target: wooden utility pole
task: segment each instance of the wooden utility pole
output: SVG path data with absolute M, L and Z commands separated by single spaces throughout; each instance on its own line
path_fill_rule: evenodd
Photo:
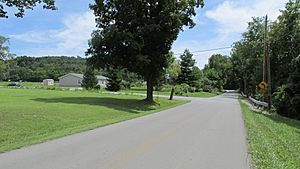
M 266 81 L 268 85 L 267 92 L 268 109 L 270 110 L 271 108 L 271 76 L 270 59 L 269 49 L 268 34 L 268 17 L 266 14 L 265 21 L 265 25 L 264 42 L 264 51 L 263 68 L 263 80 L 265 83 Z M 264 93 L 264 98 L 266 98 L 266 93 Z
M 270 60 L 270 51 L 269 53 L 270 49 L 270 45 L 268 42 L 267 53 L 267 68 L 268 76 L 267 74 L 268 78 L 268 108 L 270 111 L 271 107 L 271 75 Z
M 265 21 L 265 25 L 264 40 L 264 52 L 263 67 L 263 81 L 266 82 L 266 69 L 267 53 L 267 30 L 268 32 L 267 27 L 267 16 L 266 14 Z

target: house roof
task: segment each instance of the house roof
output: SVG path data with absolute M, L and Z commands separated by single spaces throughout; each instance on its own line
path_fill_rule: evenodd
M 69 73 L 65 75 L 58 78 L 59 79 L 61 79 L 70 75 L 73 76 L 83 79 L 83 76 L 85 75 L 81 74 L 73 73 Z M 109 79 L 107 77 L 99 75 L 96 75 L 97 80 L 104 80 Z

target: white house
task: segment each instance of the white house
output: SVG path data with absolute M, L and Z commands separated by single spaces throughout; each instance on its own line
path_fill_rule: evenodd
M 49 86 L 53 86 L 54 84 L 54 80 L 52 79 L 44 79 L 43 81 L 43 85 Z
M 83 74 L 70 73 L 68 74 L 67 74 L 58 78 L 59 80 L 59 85 L 62 86 L 81 86 L 83 79 Z M 96 77 L 98 81 L 98 84 L 96 85 L 105 86 L 106 86 L 107 82 L 107 80 L 108 78 L 103 76 L 97 75 Z

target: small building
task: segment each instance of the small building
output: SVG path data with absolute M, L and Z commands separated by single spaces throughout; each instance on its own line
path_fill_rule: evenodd
M 50 86 L 54 86 L 54 80 L 52 79 L 44 79 L 43 81 L 43 85 Z
M 58 78 L 59 80 L 59 85 L 62 86 L 81 86 L 83 79 L 83 74 L 69 73 L 65 75 Z M 106 86 L 107 82 L 107 79 L 109 78 L 102 76 L 98 75 L 96 76 L 98 83 L 97 85 L 104 86 Z

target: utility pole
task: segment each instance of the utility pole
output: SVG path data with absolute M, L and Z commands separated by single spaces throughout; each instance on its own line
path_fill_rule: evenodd
M 265 25 L 264 40 L 264 52 L 263 67 L 263 81 L 266 82 L 266 69 L 267 53 L 267 30 L 268 32 L 267 27 L 267 16 L 266 14 L 265 21 Z
M 268 40 L 268 17 L 266 14 L 265 21 L 265 25 L 264 42 L 264 51 L 263 68 L 263 80 L 265 83 L 266 81 L 268 85 L 267 92 L 268 109 L 270 110 L 271 108 L 271 77 L 270 60 L 270 56 L 269 51 L 270 46 Z M 264 100 L 266 97 L 266 93 L 264 93 Z
M 268 79 L 268 83 L 267 81 L 268 85 L 268 108 L 270 111 L 271 107 L 271 73 L 270 58 L 270 44 L 268 41 L 267 48 L 267 71 L 268 73 L 267 75 Z

